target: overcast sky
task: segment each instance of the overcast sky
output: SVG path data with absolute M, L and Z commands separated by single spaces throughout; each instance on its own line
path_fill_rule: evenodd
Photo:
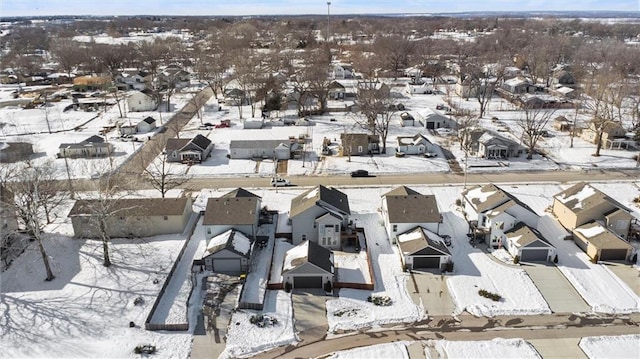
M 133 0 L 0 0 L 0 16 L 82 15 L 138 15 L 142 14 L 157 15 L 263 15 L 286 14 L 327 14 L 327 2 L 318 0 Z M 543 11 L 566 10 L 605 10 L 640 11 L 640 0 L 331 0 L 330 10 L 332 14 L 416 13 L 486 11 Z

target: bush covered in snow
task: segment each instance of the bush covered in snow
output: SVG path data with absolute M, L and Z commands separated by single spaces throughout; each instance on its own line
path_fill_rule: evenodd
M 369 296 L 367 299 L 368 301 L 373 303 L 374 305 L 381 306 L 389 306 L 393 303 L 392 302 L 391 298 L 388 296 Z
M 255 325 L 261 328 L 270 327 L 278 325 L 278 319 L 268 315 L 253 315 L 250 319 L 250 323 Z
M 156 351 L 156 347 L 155 345 L 147 344 L 142 344 L 135 347 L 134 352 L 136 354 L 140 354 L 147 355 L 154 354 Z
M 493 300 L 494 301 L 501 301 L 502 299 L 502 297 L 498 294 L 492 293 L 483 289 L 479 290 L 479 295 Z

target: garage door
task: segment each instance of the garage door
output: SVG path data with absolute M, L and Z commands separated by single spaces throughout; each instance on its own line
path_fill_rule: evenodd
M 435 129 L 435 122 L 426 122 L 426 128 L 429 129 Z
M 240 259 L 214 259 L 213 264 L 213 271 L 217 273 L 232 274 L 241 274 L 241 263 Z
M 413 268 L 439 268 L 440 264 L 440 257 L 413 257 Z
M 603 261 L 604 260 L 625 260 L 626 258 L 627 250 L 625 249 L 602 249 L 601 252 L 599 260 Z
M 301 276 L 297 276 L 295 277 L 294 278 L 294 288 L 323 288 L 322 277 L 318 276 L 307 276 L 303 277 Z
M 527 261 L 531 262 L 538 261 L 547 261 L 548 259 L 548 249 L 524 249 L 523 248 L 522 253 L 520 260 L 523 261 Z

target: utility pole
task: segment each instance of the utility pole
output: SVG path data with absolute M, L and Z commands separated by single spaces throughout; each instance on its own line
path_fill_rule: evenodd
M 330 8 L 331 2 L 329 1 L 327 1 L 327 6 L 328 10 L 327 15 L 327 34 L 326 39 L 327 43 L 329 41 L 330 33 Z

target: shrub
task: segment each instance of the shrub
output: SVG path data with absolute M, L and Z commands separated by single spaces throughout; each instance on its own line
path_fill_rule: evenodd
M 278 321 L 277 318 L 272 317 L 268 315 L 264 315 L 260 314 L 262 315 L 255 315 L 251 316 L 250 321 L 250 323 L 257 326 L 261 328 L 268 327 L 270 327 L 278 325 Z
M 147 355 L 154 354 L 156 351 L 156 347 L 155 345 L 147 344 L 142 344 L 135 347 L 134 352 L 136 354 L 142 354 Z
M 444 269 L 444 272 L 453 272 L 454 267 L 454 263 L 452 262 L 447 262 Z
M 324 288 L 325 292 L 332 292 L 332 285 L 331 281 L 327 281 L 324 285 Z
M 374 305 L 379 306 L 389 306 L 393 303 L 392 302 L 391 298 L 388 296 L 369 296 L 367 299 L 368 302 L 372 302 Z
M 515 257 L 514 255 L 513 262 L 515 264 L 519 264 L 520 260 L 520 258 L 517 254 Z
M 461 199 L 457 198 L 455 202 L 456 206 L 461 206 L 462 204 L 462 203 Z
M 290 293 L 292 288 L 291 283 L 287 282 L 285 282 L 284 287 L 285 292 L 289 293 L 289 291 Z
M 553 260 L 553 261 L 556 265 L 558 262 L 558 255 L 556 254 Z
M 144 304 L 144 300 L 141 296 L 135 298 L 133 304 L 137 306 L 140 305 Z
M 482 289 L 477 293 L 481 296 L 490 299 L 494 301 L 501 301 L 502 299 L 503 298 L 499 295 L 494 293 L 492 293 L 483 289 Z

